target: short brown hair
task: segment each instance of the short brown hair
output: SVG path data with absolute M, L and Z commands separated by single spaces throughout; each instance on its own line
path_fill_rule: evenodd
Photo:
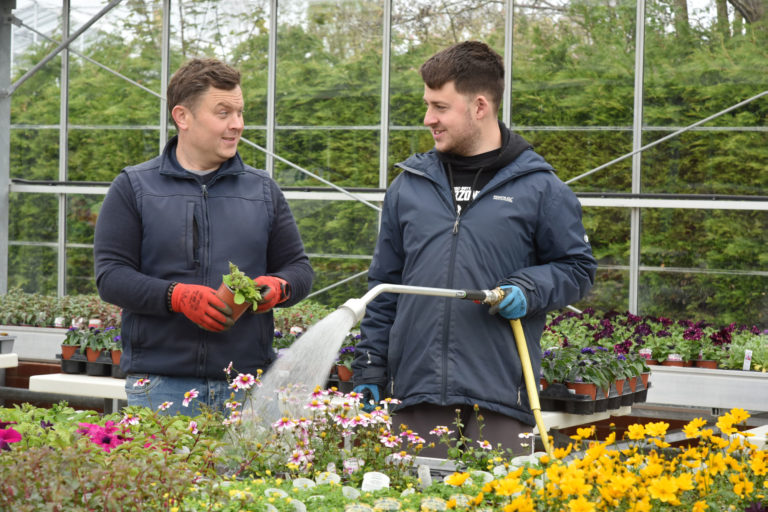
M 500 106 L 504 89 L 504 69 L 502 57 L 485 43 L 478 41 L 465 41 L 451 46 L 435 54 L 422 64 L 419 71 L 425 84 L 431 89 L 440 89 L 447 83 L 453 81 L 456 91 L 462 94 L 471 94 L 486 93 L 497 110 Z
M 207 91 L 209 87 L 225 90 L 231 90 L 240 85 L 241 76 L 239 71 L 217 59 L 205 58 L 207 59 L 192 59 L 179 68 L 170 80 L 166 95 L 169 114 L 176 105 L 182 105 L 188 108 L 193 109 L 199 97 Z

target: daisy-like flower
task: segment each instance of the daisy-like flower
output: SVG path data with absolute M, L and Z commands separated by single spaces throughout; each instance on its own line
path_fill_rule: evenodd
M 140 420 L 138 416 L 135 416 L 131 414 L 125 414 L 123 418 L 121 419 L 120 424 L 129 425 L 136 425 L 140 423 Z
M 408 454 L 404 451 L 400 451 L 392 454 L 391 455 L 393 461 L 401 463 L 408 463 L 412 458 L 412 456 Z
M 256 379 L 251 373 L 245 374 L 240 373 L 234 380 L 230 386 L 231 388 L 241 390 L 247 390 L 251 388 L 256 383 Z
M 184 399 L 182 404 L 184 407 L 188 407 L 191 401 L 199 396 L 199 392 L 195 389 L 193 388 L 185 393 L 184 395 Z
M 305 404 L 305 408 L 315 411 L 321 411 L 326 409 L 327 407 L 325 402 L 320 400 L 312 399 L 306 406 Z
M 191 432 L 193 434 L 198 434 L 198 427 L 197 422 L 193 420 L 191 420 L 188 425 L 187 430 Z
M 140 378 L 133 384 L 133 387 L 143 387 L 149 384 L 150 383 L 150 379 Z
M 288 417 L 283 417 L 271 425 L 273 428 L 280 432 L 294 428 L 297 424 Z
M 238 409 L 241 405 L 241 403 L 237 401 L 231 400 L 233 401 L 228 401 L 225 403 L 225 407 L 233 410 Z
M 228 365 L 223 371 L 228 375 L 231 373 L 233 365 L 233 363 L 231 360 Z
M 173 402 L 165 401 L 158 407 L 158 410 L 164 411 L 170 408 L 173 404 Z
M 387 431 L 384 435 L 380 436 L 380 442 L 385 446 L 390 448 L 394 448 L 399 446 L 401 442 L 399 437 Z
M 453 433 L 453 431 L 449 430 L 447 426 L 442 426 L 438 425 L 432 430 L 430 432 L 431 435 L 441 436 L 442 435 L 449 435 Z
M 492 447 L 491 443 L 486 440 L 481 440 L 483 441 L 478 440 L 477 442 L 482 449 L 486 450 L 490 450 L 493 448 Z

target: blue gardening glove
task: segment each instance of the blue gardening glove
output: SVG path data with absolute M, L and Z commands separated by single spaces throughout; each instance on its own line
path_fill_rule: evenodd
M 363 409 L 365 412 L 369 412 L 373 411 L 380 400 L 380 395 L 379 386 L 374 384 L 362 384 L 357 386 L 352 390 L 362 396 L 361 401 L 363 405 Z
M 498 313 L 503 317 L 509 320 L 521 318 L 527 313 L 527 300 L 522 290 L 518 287 L 514 285 L 504 285 L 500 287 L 505 293 L 504 299 L 499 304 L 492 307 L 489 311 L 490 315 Z

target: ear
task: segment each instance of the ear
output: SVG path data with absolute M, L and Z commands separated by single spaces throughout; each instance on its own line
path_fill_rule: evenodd
M 486 96 L 482 95 L 476 96 L 473 104 L 474 114 L 476 119 L 480 120 L 492 113 L 492 106 Z
M 183 130 L 187 128 L 189 123 L 189 117 L 192 115 L 188 108 L 182 105 L 177 105 L 173 107 L 171 113 L 172 117 L 176 124 L 179 130 Z

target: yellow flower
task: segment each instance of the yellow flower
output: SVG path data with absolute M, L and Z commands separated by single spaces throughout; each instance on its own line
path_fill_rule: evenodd
M 703 512 L 707 510 L 708 506 L 705 501 L 699 501 L 695 502 L 692 508 L 692 512 Z
M 497 495 L 504 496 L 510 496 L 514 494 L 518 493 L 524 490 L 524 486 L 518 479 L 512 478 L 505 478 L 496 481 L 495 491 Z
M 669 424 L 665 422 L 652 422 L 645 425 L 645 429 L 646 435 L 653 437 L 662 437 L 666 434 Z
M 568 502 L 568 510 L 571 512 L 592 512 L 596 511 L 595 504 L 588 501 L 582 495 L 578 498 Z
M 702 418 L 695 418 L 688 423 L 683 429 L 683 433 L 689 438 L 695 438 L 699 436 L 701 431 L 699 430 L 706 424 L 706 420 Z
M 570 436 L 570 438 L 578 441 L 579 440 L 590 438 L 593 436 L 597 428 L 593 425 L 593 426 L 586 428 L 577 428 L 577 435 Z
M 470 474 L 468 473 L 462 473 L 454 472 L 452 475 L 448 476 L 445 480 L 446 483 L 453 486 L 459 486 L 463 485 L 465 481 L 469 478 Z
M 504 512 L 535 512 L 534 504 L 531 498 L 526 496 L 518 496 L 503 508 Z
M 744 498 L 749 495 L 754 491 L 754 485 L 751 481 L 747 480 L 743 474 L 733 474 L 729 476 L 729 480 L 734 484 L 733 488 L 733 492 L 740 497 Z
M 677 494 L 678 488 L 677 482 L 674 477 L 662 476 L 651 481 L 648 487 L 651 497 L 658 500 L 675 505 L 678 504 Z
M 678 487 L 681 491 L 685 491 L 694 489 L 693 476 L 691 473 L 682 473 L 676 478 Z
M 645 427 L 641 424 L 634 424 L 628 426 L 627 435 L 631 440 L 640 440 L 644 439 L 645 435 Z
M 566 457 L 566 456 L 570 454 L 573 448 L 573 444 L 568 444 L 568 445 L 565 449 L 561 448 L 555 448 L 553 451 L 553 457 L 556 459 L 562 459 Z
M 757 451 L 753 453 L 749 463 L 751 469 L 756 476 L 762 476 L 768 474 L 768 464 L 766 464 L 766 459 L 768 456 L 768 452 L 764 451 Z
M 652 508 L 649 496 L 644 498 L 637 502 L 631 512 L 651 512 Z

